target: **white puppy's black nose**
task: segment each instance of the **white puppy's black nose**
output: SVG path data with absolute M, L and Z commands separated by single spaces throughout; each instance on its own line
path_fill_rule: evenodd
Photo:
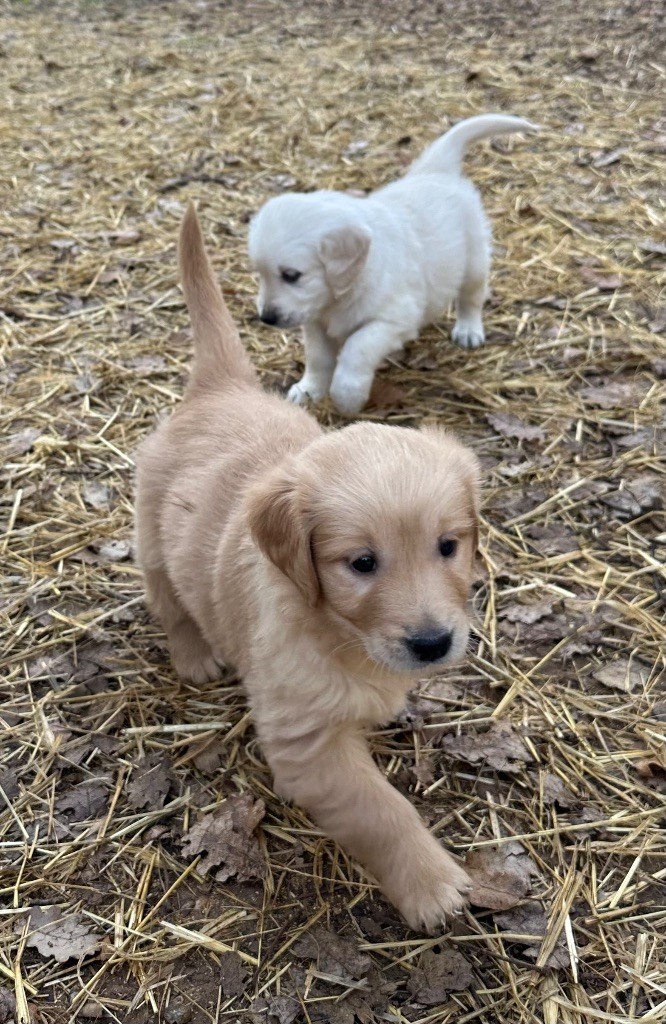
M 277 325 L 279 320 L 279 313 L 274 309 L 269 307 L 262 310 L 260 318 L 263 323 L 273 326 Z
M 438 632 L 432 631 L 413 635 L 405 639 L 405 644 L 410 651 L 421 662 L 436 662 L 445 656 L 450 648 L 453 634 L 449 631 Z

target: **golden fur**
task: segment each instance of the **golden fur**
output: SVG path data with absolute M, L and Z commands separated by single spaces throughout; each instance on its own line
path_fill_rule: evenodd
M 243 677 L 261 746 L 273 773 L 277 792 L 305 808 L 328 834 L 365 865 L 412 927 L 430 930 L 461 907 L 469 883 L 466 873 L 429 833 L 408 801 L 393 789 L 374 764 L 363 736 L 363 729 L 392 719 L 416 679 L 463 656 L 468 636 L 466 605 L 473 573 L 478 495 L 478 467 L 474 455 L 443 431 L 404 429 L 363 422 L 326 434 L 307 412 L 261 390 L 208 262 L 197 217 L 191 206 L 183 221 L 180 240 L 181 279 L 196 338 L 194 365 L 182 406 L 144 442 L 138 457 L 137 548 L 144 573 L 148 603 L 165 628 L 175 668 L 182 678 L 200 683 L 215 676 L 221 663 L 233 665 Z M 409 642 L 445 630 L 451 647 L 430 663 L 419 661 Z M 366 565 L 372 555 L 375 568 L 362 572 L 351 565 Z

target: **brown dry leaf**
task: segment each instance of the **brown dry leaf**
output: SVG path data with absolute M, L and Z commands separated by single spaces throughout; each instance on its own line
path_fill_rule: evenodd
M 247 967 L 235 952 L 222 953 L 219 958 L 220 981 L 223 994 L 228 998 L 242 995 L 244 993 L 248 971 Z
M 510 622 L 518 622 L 530 625 L 551 614 L 555 603 L 553 599 L 544 599 L 544 600 L 528 604 L 517 602 L 511 604 L 497 613 L 499 618 L 506 619 Z
M 423 953 L 416 968 L 412 971 L 408 983 L 408 990 L 417 1003 L 426 1006 L 434 1006 L 444 1002 L 449 992 L 465 990 L 473 981 L 472 967 L 465 957 L 455 949 L 446 949 L 438 953 L 430 949 Z
M 556 803 L 565 808 L 571 807 L 577 802 L 577 798 L 571 792 L 557 775 L 550 773 L 545 773 L 542 782 L 544 802 L 549 804 Z
M 3 457 L 9 459 L 26 453 L 32 448 L 36 441 L 42 434 L 42 430 L 38 428 L 27 428 L 9 436 L 7 444 L 4 448 Z
M 346 936 L 340 936 L 322 927 L 318 927 L 307 933 L 292 947 L 295 955 L 301 958 L 314 961 L 320 972 L 339 977 L 349 977 L 358 980 L 366 976 L 372 965 L 370 957 L 365 953 L 358 951 L 356 939 Z
M 520 763 L 529 763 L 533 761 L 532 756 L 520 737 L 509 722 L 501 721 L 492 724 L 486 732 L 479 734 L 472 730 L 465 734 L 444 736 L 442 746 L 450 755 L 473 765 L 486 763 L 497 770 L 512 773 L 519 771 Z
M 628 481 L 628 487 L 639 505 L 640 511 L 652 509 L 661 509 L 664 504 L 664 485 L 663 478 L 655 474 L 645 473 L 639 475 Z
M 419 762 L 409 769 L 422 786 L 427 786 L 434 782 L 433 761 L 429 758 L 422 757 Z
M 160 757 L 150 756 L 145 758 L 135 766 L 126 788 L 127 794 L 127 802 L 130 809 L 137 811 L 147 807 L 153 810 L 163 806 L 172 781 L 171 762 L 167 756 Z
M 30 678 L 46 677 L 55 691 L 66 685 L 76 683 L 92 684 L 94 680 L 103 680 L 107 677 L 102 670 L 110 667 L 116 662 L 109 645 L 92 642 L 77 647 L 72 653 L 50 654 L 41 655 L 29 662 L 27 667 Z
M 137 229 L 128 228 L 119 230 L 107 232 L 105 237 L 106 237 L 117 245 L 129 245 L 139 241 L 141 238 L 141 232 Z
M 129 360 L 125 364 L 127 368 L 138 374 L 148 374 L 162 372 L 166 369 L 166 360 L 161 355 L 142 355 Z
M 621 287 L 623 282 L 619 275 L 606 275 L 600 274 L 592 268 L 584 266 L 581 270 L 581 275 L 585 281 L 595 286 L 601 291 L 612 291 Z
M 9 769 L 0 770 L 0 786 L 8 800 L 12 800 L 19 795 L 20 790 L 16 773 Z M 0 715 L 0 727 L 4 727 L 6 720 Z M 3 743 L 5 738 L 3 735 Z
M 575 534 L 571 528 L 561 522 L 552 522 L 548 525 L 530 524 L 526 525 L 522 532 L 533 544 L 540 554 L 547 555 L 566 553 L 578 550 L 580 546 Z
M 188 855 L 205 854 L 199 865 L 201 871 L 206 874 L 218 865 L 222 865 L 214 876 L 219 881 L 224 881 L 235 875 L 240 882 L 265 877 L 266 867 L 254 831 L 265 814 L 265 806 L 262 800 L 254 801 L 249 793 L 228 798 L 219 810 L 206 815 L 192 826 L 182 841 L 182 849 Z
M 637 688 L 645 685 L 650 675 L 650 668 L 635 659 L 622 657 L 594 671 L 592 676 L 608 687 L 626 692 L 630 692 Z
M 534 870 L 532 862 L 518 842 L 512 841 L 497 848 L 485 847 L 468 854 L 464 865 L 472 880 L 473 886 L 468 899 L 474 906 L 497 910 L 508 910 L 515 906 L 530 892 L 530 877 Z
M 268 995 L 266 999 L 268 1010 L 268 1017 L 276 1019 L 281 1024 L 292 1024 L 301 1015 L 302 1009 L 302 1005 L 299 1000 L 291 996 L 286 995 L 276 996 Z
M 129 558 L 131 553 L 131 543 L 127 540 L 107 540 L 94 544 L 93 548 L 96 552 L 99 561 L 114 563 L 123 561 Z
M 504 931 L 520 934 L 521 938 L 510 940 L 525 944 L 524 955 L 532 960 L 536 960 L 540 952 L 543 939 L 546 933 L 548 920 L 547 916 L 540 903 L 533 901 L 529 901 L 508 912 L 493 915 L 493 920 Z M 562 932 L 545 966 L 551 969 L 564 969 L 570 966 L 570 959 L 566 945 L 566 940 Z
M 520 440 L 545 440 L 545 432 L 542 427 L 531 425 L 525 423 L 517 417 L 507 413 L 494 413 L 486 414 L 487 421 L 494 427 L 497 432 L 506 437 L 511 438 L 516 438 Z
M 636 761 L 634 766 L 637 772 L 650 788 L 654 789 L 658 792 L 662 793 L 666 793 L 666 752 L 658 751 L 648 758 L 644 758 Z
M 58 962 L 63 963 L 73 958 L 79 959 L 98 950 L 100 942 L 100 936 L 91 931 L 88 922 L 79 914 L 64 915 L 58 906 L 36 907 L 30 910 L 27 945 L 36 948 L 43 957 L 53 956 Z M 23 930 L 23 922 L 17 922 L 17 929 Z
M 581 398 L 586 404 L 607 409 L 615 408 L 623 409 L 637 404 L 646 391 L 636 382 L 609 382 L 603 385 L 584 387 L 579 393 Z
M 108 800 L 108 789 L 101 780 L 92 779 L 73 787 L 59 798 L 55 804 L 60 813 L 71 812 L 67 817 L 69 822 L 80 822 L 100 817 L 107 808 Z M 110 779 L 104 779 L 108 783 Z
M 195 741 L 191 746 L 189 754 L 197 770 L 206 775 L 212 775 L 228 761 L 229 749 L 224 738 L 217 736 L 201 741 Z
M 83 496 L 84 500 L 89 506 L 98 511 L 107 510 L 110 506 L 110 493 L 108 487 L 98 481 L 92 480 L 85 483 L 83 490 Z
M 330 1024 L 375 1024 L 384 1019 L 388 1008 L 388 998 L 397 988 L 395 983 L 387 980 L 385 974 L 372 965 L 363 981 L 363 987 L 351 989 L 344 997 L 328 1003 L 325 1020 Z M 329 990 L 337 996 L 340 990 L 338 986 L 332 986 Z
M 403 727 L 411 728 L 416 731 L 423 728 L 426 719 L 435 714 L 444 710 L 446 704 L 460 700 L 461 688 L 452 683 L 444 680 L 437 680 L 429 683 L 425 691 L 410 694 L 405 706 L 395 720 Z
M 402 406 L 407 398 L 407 394 L 405 390 L 393 384 L 389 380 L 378 378 L 373 384 L 370 397 L 369 404 L 379 410 L 396 408 Z
M 0 1024 L 9 1024 L 14 1021 L 14 1017 L 16 1009 L 16 1001 L 13 993 L 6 988 L 0 988 Z

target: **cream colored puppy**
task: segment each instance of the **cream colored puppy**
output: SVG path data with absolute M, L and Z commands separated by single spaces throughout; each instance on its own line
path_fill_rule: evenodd
M 305 369 L 302 379 L 291 387 L 288 398 L 296 404 L 319 400 L 329 393 L 341 413 L 356 414 L 367 402 L 375 373 L 386 357 L 401 350 L 426 325 L 440 319 L 454 300 L 458 311 L 452 339 L 463 348 L 477 347 L 484 342 L 482 308 L 486 297 L 490 264 L 490 231 L 479 193 L 470 181 L 461 176 L 461 163 L 468 144 L 492 135 L 537 129 L 531 122 L 509 115 L 483 115 L 464 120 L 433 143 L 411 166 L 404 177 L 362 199 L 334 191 L 282 195 L 269 200 L 250 223 L 249 255 L 260 280 L 258 307 L 263 322 L 283 328 L 303 326 Z
M 468 637 L 467 602 L 476 547 L 478 464 L 473 454 L 443 431 L 359 424 L 326 434 L 308 413 L 262 390 L 232 322 L 206 256 L 197 216 L 191 206 L 183 221 L 180 242 L 181 277 L 196 339 L 194 365 L 182 406 L 144 442 L 138 457 L 137 538 L 149 604 L 165 629 L 176 670 L 185 679 L 200 683 L 217 675 L 221 663 L 235 666 L 244 678 L 261 746 L 274 775 L 276 792 L 304 807 L 327 833 L 368 868 L 411 927 L 431 930 L 462 906 L 469 877 L 424 826 L 412 805 L 391 786 L 373 763 L 363 730 L 392 719 L 416 679 L 441 670 L 464 655 Z

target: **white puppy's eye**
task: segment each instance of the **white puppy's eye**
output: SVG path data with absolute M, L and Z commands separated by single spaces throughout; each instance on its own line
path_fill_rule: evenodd
M 294 284 L 302 277 L 302 273 L 297 270 L 288 268 L 281 271 L 281 279 L 286 283 L 290 284 Z

